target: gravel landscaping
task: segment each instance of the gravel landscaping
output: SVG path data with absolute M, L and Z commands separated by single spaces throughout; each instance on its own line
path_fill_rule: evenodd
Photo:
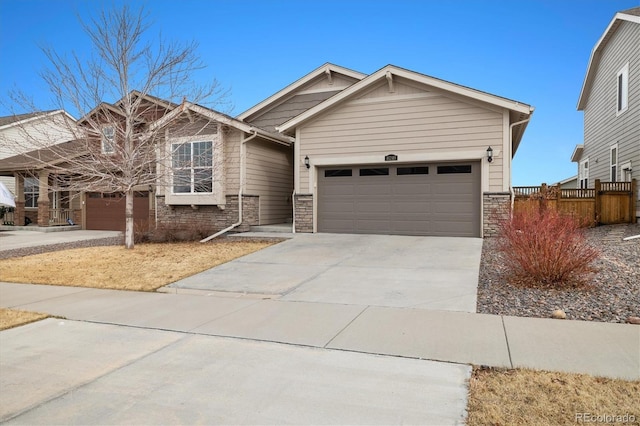
M 564 290 L 528 288 L 511 285 L 502 267 L 501 256 L 496 249 L 496 239 L 488 238 L 484 239 L 479 277 L 477 313 L 495 314 L 528 317 L 550 317 L 554 310 L 561 309 L 566 313 L 567 319 L 623 323 L 630 317 L 640 317 L 640 238 L 627 241 L 622 240 L 626 237 L 640 234 L 640 224 L 623 224 L 602 226 L 585 230 L 587 239 L 592 245 L 600 250 L 601 255 L 594 265 L 599 271 L 592 276 L 590 286 L 582 289 L 568 289 Z
M 44 253 L 78 248 L 120 245 L 125 242 L 122 236 L 117 237 L 112 237 L 86 240 L 63 243 L 53 244 L 0 251 L 0 259 L 5 259 L 15 257 L 27 256 Z M 33 232 L 31 231 L 22 231 L 25 232 Z

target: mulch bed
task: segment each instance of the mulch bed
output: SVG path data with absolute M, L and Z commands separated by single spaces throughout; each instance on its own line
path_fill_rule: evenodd
M 553 310 L 562 309 L 566 314 L 568 319 L 606 322 L 623 323 L 631 316 L 640 317 L 640 238 L 623 242 L 624 237 L 640 234 L 640 223 L 602 226 L 585 230 L 587 239 L 592 245 L 600 250 L 601 255 L 594 265 L 598 270 L 592 277 L 588 286 L 580 289 L 555 289 L 523 288 L 509 283 L 509 278 L 502 267 L 501 256 L 496 250 L 496 239 L 488 238 L 484 240 L 479 277 L 477 308 L 478 313 L 505 315 L 527 317 L 550 317 Z

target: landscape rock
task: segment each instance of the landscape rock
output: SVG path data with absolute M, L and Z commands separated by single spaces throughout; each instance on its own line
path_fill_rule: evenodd
M 584 230 L 587 240 L 602 253 L 593 265 L 598 270 L 591 278 L 588 287 L 569 289 L 558 289 L 528 288 L 510 284 L 504 271 L 501 255 L 497 251 L 497 242 L 495 238 L 484 238 L 477 295 L 477 313 L 529 317 L 549 318 L 549 313 L 561 306 L 569 315 L 572 320 L 626 323 L 629 317 L 637 317 L 640 304 L 640 239 L 622 240 L 626 237 L 640 234 L 640 224 L 622 224 L 601 226 Z

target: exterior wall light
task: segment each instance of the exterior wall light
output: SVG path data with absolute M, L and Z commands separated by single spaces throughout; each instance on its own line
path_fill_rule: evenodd
M 493 158 L 493 149 L 490 147 L 489 146 L 486 152 L 487 152 L 487 160 L 489 163 L 492 162 Z
M 307 169 L 311 168 L 310 167 L 310 161 L 308 156 L 305 156 L 304 163 Z

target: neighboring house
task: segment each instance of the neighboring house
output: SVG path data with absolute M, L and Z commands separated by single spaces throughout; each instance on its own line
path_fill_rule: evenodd
M 73 138 L 73 133 L 71 129 L 75 122 L 74 118 L 63 110 L 52 110 L 39 112 L 0 117 L 0 160 L 14 156 L 31 150 L 44 143 L 49 144 L 57 144 Z M 31 177 L 25 180 L 27 216 L 34 220 L 37 216 L 37 200 L 40 189 L 38 179 Z M 15 177 L 11 176 L 0 176 L 0 180 L 14 195 L 18 194 Z
M 390 65 L 368 75 L 331 64 L 325 64 L 235 118 L 186 101 L 177 106 L 154 98 L 149 101 L 162 103 L 164 111 L 144 124 L 164 131 L 164 138 L 160 143 L 166 154 L 156 170 L 158 176 L 155 188 L 137 188 L 148 197 L 148 217 L 160 225 L 183 227 L 247 230 L 253 225 L 293 222 L 294 232 L 329 232 L 482 237 L 494 233 L 496 211 L 511 205 L 511 163 L 534 109 L 529 105 Z M 124 222 L 123 203 L 113 203 L 118 194 L 83 193 L 82 222 L 86 229 L 114 229 L 116 222 L 98 219 L 108 211 L 118 212 L 120 225 Z M 117 117 L 118 104 L 100 106 L 96 111 Z M 16 160 L 0 162 L 0 174 L 14 172 Z
M 570 177 L 553 184 L 553 186 L 557 186 L 561 188 L 562 189 L 574 189 L 577 187 L 579 187 L 578 182 L 578 176 L 576 175 L 571 177 Z
M 640 177 L 640 6 L 616 14 L 596 44 L 592 51 L 578 102 L 577 109 L 584 112 L 584 143 L 576 146 L 570 161 L 578 163 L 578 177 L 577 188 L 593 188 L 595 179 L 605 182 L 629 181 Z M 640 217 L 640 191 L 637 195 L 636 216 Z
M 176 105 L 135 91 L 131 95 L 145 98 L 139 107 L 147 119 L 138 121 L 135 131 L 141 133 L 153 126 L 163 136 L 157 141 L 167 155 L 158 155 L 157 160 L 176 164 L 160 164 L 150 181 L 156 185 L 145 184 L 134 187 L 134 221 L 139 229 L 147 228 L 152 222 L 173 227 L 193 227 L 200 230 L 224 228 L 239 221 L 238 199 L 243 198 L 243 223 L 238 223 L 239 230 L 248 230 L 250 225 L 281 223 L 292 220 L 291 196 L 293 191 L 290 138 L 269 133 L 207 108 L 187 103 Z M 79 180 L 76 169 L 66 165 L 64 158 L 80 162 L 95 156 L 116 156 L 122 128 L 121 101 L 114 104 L 102 103 L 79 121 L 79 126 L 99 127 L 102 135 L 92 139 L 75 140 L 0 160 L 0 175 L 16 175 L 20 188 L 16 205 L 16 223 L 22 223 L 25 215 L 40 226 L 65 225 L 69 219 L 87 229 L 124 230 L 125 220 L 124 194 L 100 188 L 100 183 L 84 182 L 85 191 L 65 191 L 55 186 L 55 182 Z M 39 188 L 48 188 L 40 192 L 35 216 L 31 217 L 25 207 L 29 197 L 28 176 L 37 176 Z M 62 206 L 55 203 L 58 198 L 66 201 Z

